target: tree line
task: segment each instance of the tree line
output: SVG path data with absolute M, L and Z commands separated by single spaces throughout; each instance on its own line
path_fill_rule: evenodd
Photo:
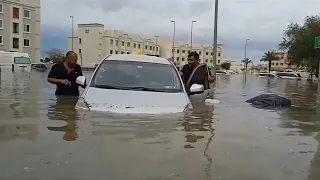
M 299 68 L 306 68 L 312 77 L 314 73 L 318 78 L 319 72 L 320 49 L 315 49 L 315 38 L 320 36 L 320 16 L 307 16 L 304 20 L 303 24 L 294 23 L 290 23 L 284 31 L 283 38 L 279 45 L 279 50 L 288 52 L 290 64 L 296 65 Z M 274 51 L 267 51 L 262 57 L 261 61 L 268 62 L 268 68 L 270 73 L 271 67 L 271 61 L 278 59 Z

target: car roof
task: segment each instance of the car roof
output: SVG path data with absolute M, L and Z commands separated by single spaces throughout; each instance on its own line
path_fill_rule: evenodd
M 108 60 L 125 61 L 143 62 L 153 63 L 164 64 L 172 65 L 171 64 L 167 59 L 159 57 L 153 56 L 142 55 L 126 54 L 113 54 L 115 55 L 110 55 L 105 58 L 104 60 Z

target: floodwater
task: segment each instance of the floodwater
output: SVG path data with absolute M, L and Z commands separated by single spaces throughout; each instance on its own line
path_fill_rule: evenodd
M 114 180 L 205 180 L 209 179 L 226 180 L 320 180 L 320 89 L 317 84 L 311 82 L 286 80 L 272 80 L 260 79 L 254 76 L 220 76 L 217 81 L 215 96 L 221 103 L 199 107 L 181 117 L 166 116 L 146 117 L 117 117 L 106 114 L 78 111 L 74 110 L 76 99 L 63 98 L 57 99 L 54 95 L 54 87 L 46 82 L 47 73 L 33 72 L 29 74 L 18 74 L 14 75 L 0 74 L 0 179 L 13 180 L 21 180 L 25 179 L 38 180 L 50 179 L 61 180 L 109 179 Z M 256 109 L 244 101 L 263 92 L 273 92 L 291 98 L 295 107 L 279 109 Z

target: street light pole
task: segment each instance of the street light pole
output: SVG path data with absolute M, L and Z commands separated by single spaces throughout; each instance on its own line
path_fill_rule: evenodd
M 197 21 L 192 21 L 191 24 L 191 39 L 190 50 L 192 51 L 193 37 L 193 24 Z
M 250 39 L 246 39 L 245 44 L 245 56 L 244 60 L 246 60 L 247 56 L 247 44 Z
M 214 44 L 213 51 L 213 65 L 214 67 L 212 68 L 213 72 L 212 74 L 215 76 L 216 76 L 216 70 L 217 52 L 218 45 L 217 42 L 217 38 L 218 22 L 218 0 L 215 0 L 215 4 L 214 19 L 214 35 L 213 39 L 214 43 L 212 44 Z
M 158 55 L 158 40 L 159 36 L 155 36 L 156 40 L 156 55 Z
M 174 52 L 175 38 L 175 21 L 172 20 L 171 22 L 173 23 L 173 34 L 172 47 L 172 58 L 174 58 Z
M 71 41 L 72 45 L 71 44 L 72 48 L 72 51 L 74 51 L 74 16 L 70 16 L 70 17 L 72 21 L 72 34 L 71 32 L 72 36 L 71 34 L 72 41 L 71 39 L 72 43 Z

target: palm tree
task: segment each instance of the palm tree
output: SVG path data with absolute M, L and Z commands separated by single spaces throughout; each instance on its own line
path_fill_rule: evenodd
M 268 62 L 268 68 L 270 74 L 271 71 L 271 64 L 272 60 L 277 60 L 279 59 L 276 55 L 274 51 L 267 51 L 269 52 L 265 52 L 260 61 L 264 62 Z
M 249 63 L 253 63 L 252 62 L 249 58 L 244 58 L 246 59 L 242 60 L 242 64 L 243 62 L 244 64 L 245 71 L 247 71 L 247 67 Z

